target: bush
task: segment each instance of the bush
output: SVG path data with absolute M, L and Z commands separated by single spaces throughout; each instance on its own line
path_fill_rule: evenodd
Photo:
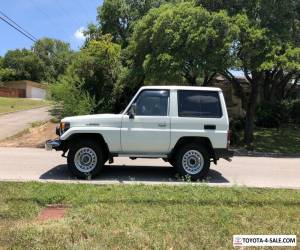
M 94 98 L 90 96 L 87 92 L 82 91 L 79 86 L 74 85 L 74 79 L 68 79 L 68 77 L 63 77 L 60 82 L 54 84 L 50 87 L 51 97 L 56 103 L 55 107 L 52 110 L 52 115 L 60 119 L 67 116 L 83 115 L 92 113 L 95 107 L 95 102 Z
M 298 123 L 300 123 L 300 99 L 297 99 L 293 101 L 292 104 L 291 113 L 291 117 L 293 121 L 293 122 Z
M 279 127 L 281 120 L 281 112 L 278 104 L 274 104 L 266 102 L 262 104 L 257 107 L 256 118 L 256 123 L 255 121 L 256 126 L 268 128 L 274 128 Z
M 232 118 L 230 121 L 230 129 L 232 134 L 231 135 L 231 145 L 235 145 L 239 144 L 242 141 L 240 136 L 241 132 L 244 128 L 245 124 L 245 120 L 244 117 L 238 117 L 236 118 Z
M 255 121 L 256 126 L 260 127 L 271 128 L 278 128 L 280 125 L 292 122 L 292 123 L 299 122 L 300 112 L 300 99 L 295 99 L 297 100 L 286 100 L 274 104 L 274 103 L 265 102 L 258 106 L 256 116 L 256 123 Z
M 278 128 L 281 124 L 290 122 L 291 116 L 291 109 L 292 105 L 290 101 L 284 101 L 273 104 L 273 103 L 266 102 L 258 106 L 256 116 L 256 123 L 255 121 L 256 126 L 260 127 L 271 128 Z

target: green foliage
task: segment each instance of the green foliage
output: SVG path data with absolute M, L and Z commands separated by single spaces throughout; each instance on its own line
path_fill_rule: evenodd
M 81 90 L 80 85 L 78 86 L 74 83 L 77 79 L 70 74 L 69 75 L 63 76 L 56 84 L 52 84 L 50 87 L 51 96 L 54 101 L 56 101 L 56 105 L 52 110 L 52 114 L 59 118 L 62 118 L 68 116 L 82 115 L 89 114 L 93 112 L 95 107 L 95 101 L 88 93 Z
M 16 73 L 14 69 L 6 68 L 0 68 L 0 84 L 3 80 L 4 81 L 11 79 L 15 79 L 16 75 L 15 77 Z
M 231 145 L 237 145 L 241 143 L 242 141 L 240 134 L 241 136 L 241 131 L 244 129 L 245 125 L 245 118 L 243 117 L 237 117 L 230 120 L 231 142 Z
M 60 102 L 63 104 L 61 114 L 61 116 L 94 113 L 109 112 L 113 112 L 114 102 L 113 95 L 114 87 L 118 77 L 121 65 L 120 64 L 120 47 L 118 44 L 112 43 L 112 37 L 109 35 L 103 35 L 99 41 L 94 40 L 89 42 L 88 45 L 79 52 L 70 66 L 65 75 L 60 78 L 57 83 L 52 86 L 52 95 L 55 100 Z
M 74 73 L 78 76 L 79 80 L 82 84 L 81 88 L 85 91 L 89 93 L 89 95 L 95 97 L 96 103 L 95 112 L 112 112 L 114 101 L 112 97 L 114 86 L 117 81 L 121 66 L 120 59 L 121 47 L 117 44 L 113 43 L 111 35 L 104 35 L 97 41 L 91 41 L 86 48 L 82 49 L 77 58 L 73 63 L 71 67 L 74 69 Z
M 152 8 L 157 7 L 166 2 L 174 2 L 176 1 L 158 0 L 146 0 L 142 1 L 130 0 L 107 0 L 103 2 L 102 6 L 98 8 L 98 14 L 97 18 L 99 25 L 98 29 L 94 26 L 89 27 L 88 33 L 92 34 L 95 38 L 99 33 L 106 34 L 110 33 L 113 37 L 113 41 L 118 43 L 125 47 L 128 45 L 129 39 L 132 33 L 133 27 L 136 21 L 140 19 Z
M 20 50 L 18 49 L 9 51 L 5 54 L 4 58 L 0 60 L 0 81 L 19 80 L 30 80 L 40 82 L 53 82 L 58 79 L 58 77 L 64 73 L 68 65 L 69 65 L 72 53 L 68 44 L 58 40 L 47 38 L 43 38 L 45 39 L 38 40 L 33 46 L 31 50 L 25 49 Z
M 38 57 L 42 61 L 43 65 L 43 80 L 49 82 L 53 82 L 58 79 L 58 77 L 64 73 L 72 58 L 72 53 L 69 44 L 59 40 L 47 38 L 44 38 L 39 40 L 33 45 L 32 50 Z
M 182 4 L 164 5 L 159 8 L 151 10 L 141 21 L 136 24 L 129 49 L 134 57 L 134 63 L 140 65 L 145 73 L 147 79 L 153 82 L 164 79 L 171 81 L 183 77 L 192 85 L 196 85 L 197 78 L 209 72 L 221 71 L 229 67 L 231 60 L 231 51 L 233 44 L 234 38 L 238 31 L 235 25 L 225 12 L 211 13 L 199 6 L 197 7 L 190 3 L 180 3 Z
M 265 102 L 258 106 L 256 116 L 256 125 L 260 127 L 271 128 L 277 128 L 280 126 L 290 122 L 296 123 L 299 122 L 300 112 L 300 99 L 295 99 L 297 100 L 286 100 L 279 102 L 274 103 L 266 102 Z
M 16 80 L 25 80 L 40 81 L 43 77 L 43 63 L 35 53 L 29 50 L 25 49 L 21 50 L 17 49 L 15 50 L 11 50 L 6 53 L 3 59 L 2 63 L 4 68 L 1 73 L 1 77 L 3 81 Z
M 300 124 L 300 99 L 297 99 L 292 101 L 291 113 L 289 114 L 291 114 L 291 118 L 293 122 Z

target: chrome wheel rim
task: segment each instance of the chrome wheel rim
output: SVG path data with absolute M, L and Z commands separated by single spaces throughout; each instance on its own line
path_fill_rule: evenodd
M 88 147 L 84 147 L 77 150 L 76 154 L 75 152 L 74 163 L 77 169 L 81 172 L 86 173 L 90 172 L 96 167 L 97 163 L 97 157 L 96 152 L 92 149 Z
M 183 156 L 182 161 L 182 165 L 187 174 L 193 175 L 197 174 L 201 172 L 204 166 L 204 158 L 202 154 L 199 151 L 195 150 L 188 150 Z

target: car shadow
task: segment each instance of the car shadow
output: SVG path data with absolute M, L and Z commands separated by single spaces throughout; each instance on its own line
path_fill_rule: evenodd
M 140 166 L 112 165 L 105 165 L 105 167 L 102 171 L 100 175 L 93 179 L 93 181 L 116 181 L 121 183 L 125 181 L 160 182 L 181 182 L 184 180 L 178 176 L 173 167 L 157 166 Z M 78 180 L 69 171 L 67 165 L 58 165 L 41 175 L 39 179 L 46 180 Z M 209 174 L 205 182 L 214 183 L 230 183 L 227 179 L 223 177 L 221 173 L 215 170 L 210 169 Z

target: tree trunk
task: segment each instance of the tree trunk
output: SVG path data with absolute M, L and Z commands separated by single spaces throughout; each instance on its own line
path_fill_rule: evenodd
M 224 76 L 232 85 L 233 86 L 234 94 L 235 95 L 241 99 L 242 104 L 242 108 L 245 109 L 246 109 L 246 98 L 243 87 L 241 85 L 238 79 L 232 75 L 229 71 L 227 71 L 219 73 Z
M 259 92 L 259 84 L 257 81 L 253 81 L 251 84 L 251 90 L 247 105 L 245 121 L 244 138 L 245 143 L 248 145 L 252 143 L 254 138 L 253 133 L 254 135 L 254 123 L 256 107 L 257 103 L 257 99 Z
M 217 73 L 216 72 L 209 74 L 210 73 L 206 73 L 203 81 L 203 86 L 210 86 L 212 85 L 212 81 L 216 75 Z
M 188 76 L 185 77 L 190 85 L 193 86 L 197 86 L 197 84 L 196 77 L 188 75 Z

